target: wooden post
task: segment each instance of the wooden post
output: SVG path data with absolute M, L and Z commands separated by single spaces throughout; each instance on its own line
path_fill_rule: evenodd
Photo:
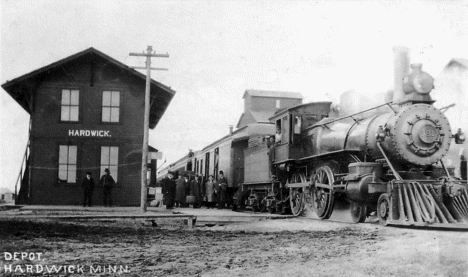
M 146 212 L 147 208 L 147 176 L 148 154 L 149 128 L 150 101 L 150 90 L 151 74 L 151 70 L 168 70 L 163 68 L 151 68 L 151 57 L 169 57 L 168 53 L 164 54 L 156 54 L 152 53 L 152 46 L 148 46 L 147 53 L 130 53 L 129 56 L 142 56 L 146 57 L 146 67 L 133 67 L 139 69 L 146 69 L 146 77 L 145 98 L 144 121 L 144 133 L 142 149 L 142 159 L 141 182 L 141 201 L 140 205 L 141 209 L 141 212 Z

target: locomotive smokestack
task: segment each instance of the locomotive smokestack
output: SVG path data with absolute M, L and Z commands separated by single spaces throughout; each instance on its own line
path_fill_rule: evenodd
M 403 80 L 409 73 L 409 68 L 410 64 L 409 57 L 409 48 L 402 46 L 393 46 L 394 58 L 394 86 L 393 103 L 399 103 L 405 99 L 405 94 L 403 90 Z

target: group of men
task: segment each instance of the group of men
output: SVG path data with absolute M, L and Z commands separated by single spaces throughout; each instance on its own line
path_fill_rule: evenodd
M 112 207 L 112 189 L 116 183 L 112 176 L 110 174 L 110 170 L 106 167 L 105 174 L 100 178 L 99 185 L 103 187 L 103 198 L 104 206 Z M 92 177 L 92 172 L 87 172 L 85 177 L 82 182 L 81 185 L 83 189 L 83 207 L 87 206 L 91 207 L 92 203 L 92 197 L 95 185 L 94 179 Z
M 199 174 L 189 176 L 186 174 L 180 174 L 176 172 L 169 171 L 167 176 L 162 181 L 162 186 L 163 200 L 167 209 L 171 209 L 175 207 L 188 207 L 189 205 L 187 196 L 192 196 L 192 200 L 194 200 L 193 207 L 198 208 L 205 204 L 207 208 L 214 208 L 214 204 L 219 209 L 232 206 L 235 210 L 235 205 L 231 202 L 235 187 L 229 186 L 227 178 L 224 176 L 224 172 L 220 170 L 218 180 L 212 180 L 212 174 L 206 180 Z

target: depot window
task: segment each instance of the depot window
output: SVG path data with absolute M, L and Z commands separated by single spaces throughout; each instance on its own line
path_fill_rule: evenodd
M 120 114 L 120 91 L 103 91 L 102 104 L 102 122 L 106 122 L 117 123 L 119 122 Z
M 69 145 L 59 145 L 59 165 L 58 176 L 59 182 L 68 183 L 76 183 L 77 159 L 77 146 Z
M 119 147 L 113 146 L 102 146 L 101 149 L 101 159 L 100 168 L 101 176 L 105 174 L 105 170 L 107 167 L 110 171 L 111 176 L 112 175 L 114 180 L 117 182 L 118 170 L 118 161 Z
M 79 121 L 79 90 L 64 89 L 62 90 L 61 101 L 61 121 L 68 121 L 75 122 Z

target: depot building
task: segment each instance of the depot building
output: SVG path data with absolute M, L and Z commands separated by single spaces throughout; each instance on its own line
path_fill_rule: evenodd
M 93 48 L 90 48 L 7 82 L 1 86 L 20 105 L 30 114 L 30 132 L 25 164 L 19 183 L 17 204 L 51 205 L 82 205 L 82 195 L 81 180 L 86 177 L 86 172 L 91 172 L 96 184 L 93 195 L 93 205 L 103 205 L 102 188 L 97 183 L 107 167 L 117 183 L 112 192 L 114 205 L 128 206 L 139 205 L 141 190 L 141 170 L 146 76 L 118 61 Z M 157 125 L 175 94 L 173 89 L 151 79 L 150 89 L 151 93 L 150 124 L 151 130 Z M 150 186 L 156 183 L 156 149 L 150 146 L 149 152 Z

